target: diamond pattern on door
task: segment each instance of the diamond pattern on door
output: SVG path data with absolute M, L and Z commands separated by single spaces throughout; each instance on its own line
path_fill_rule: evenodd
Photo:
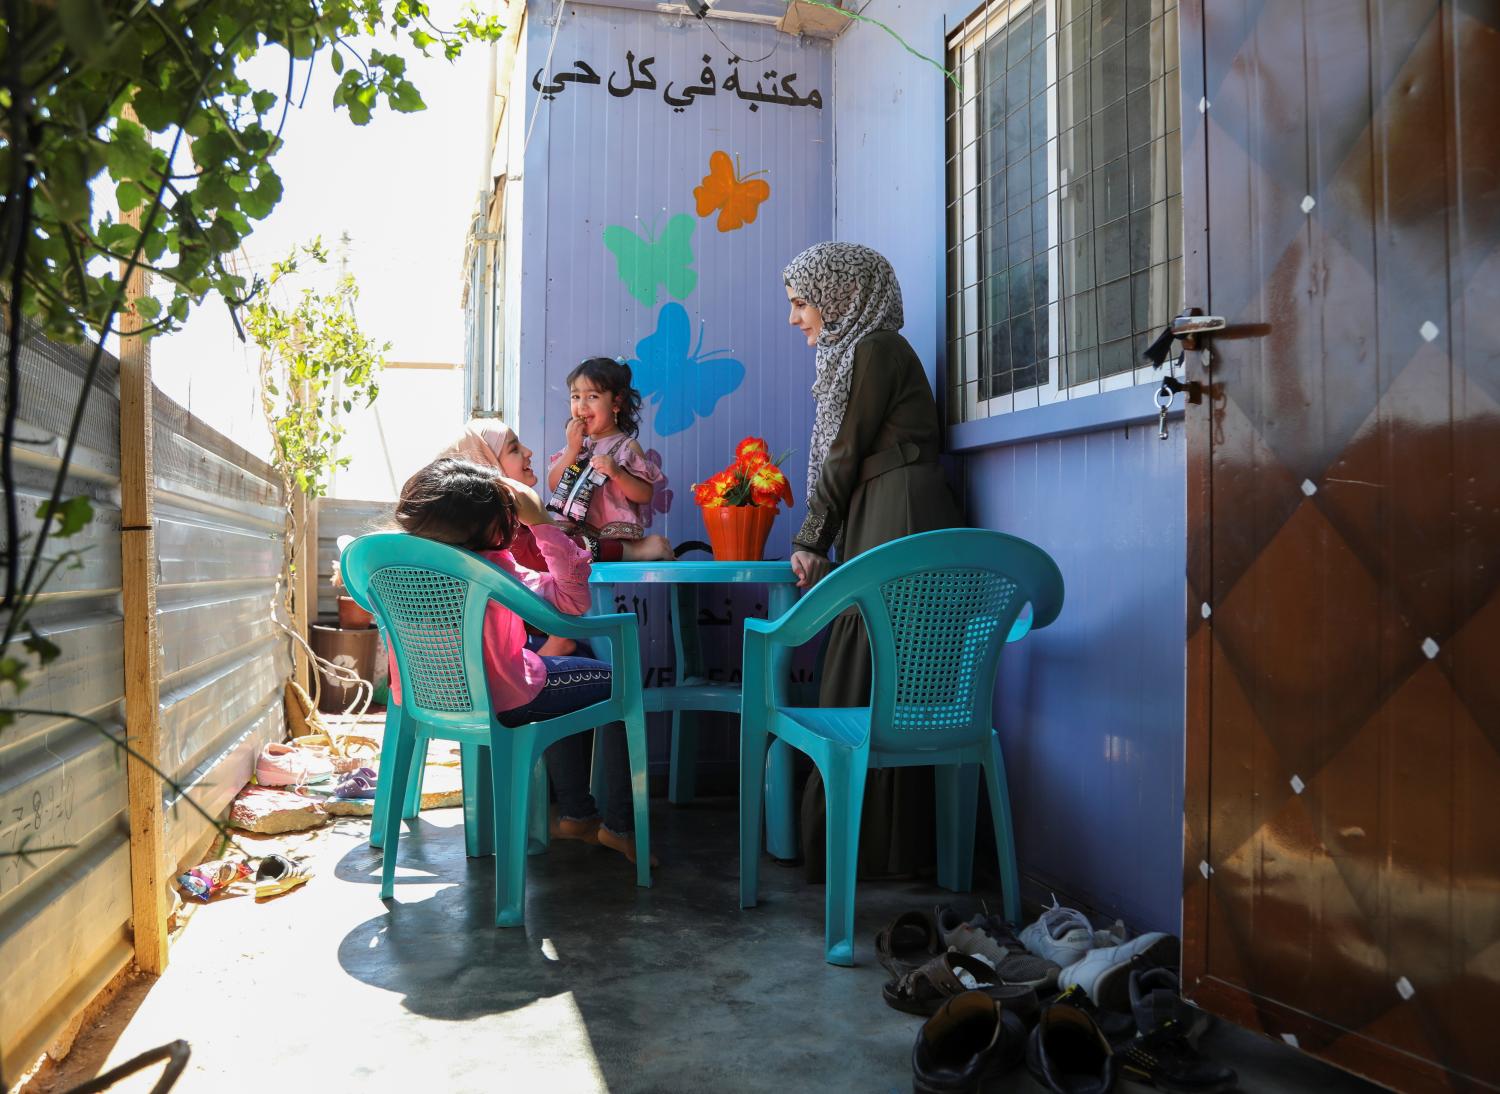
M 1183 106 L 1209 101 L 1201 126 L 1185 128 L 1185 225 L 1203 225 L 1202 256 L 1186 255 L 1187 301 L 1226 317 L 1232 329 L 1213 344 L 1208 397 L 1189 417 L 1189 551 L 1189 748 L 1184 898 L 1185 971 L 1191 994 L 1210 1007 L 1401 1090 L 1500 1090 L 1500 1041 L 1491 1028 L 1500 1008 L 1500 112 L 1500 6 L 1463 0 L 1196 0 L 1183 6 L 1184 49 L 1202 53 L 1201 87 L 1184 76 Z

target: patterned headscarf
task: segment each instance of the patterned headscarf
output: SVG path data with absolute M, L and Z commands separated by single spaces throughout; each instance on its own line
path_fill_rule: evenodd
M 853 243 L 827 242 L 812 246 L 793 259 L 782 275 L 795 294 L 819 309 L 825 322 L 816 342 L 816 379 L 811 389 L 816 401 L 816 415 L 808 455 L 807 491 L 811 497 L 831 445 L 841 426 L 849 400 L 856 344 L 876 330 L 899 330 L 904 322 L 901 290 L 889 261 L 871 248 Z
M 462 433 L 456 441 L 440 453 L 439 457 L 457 457 L 485 466 L 500 469 L 500 456 L 512 431 L 500 418 L 473 418 L 466 424 Z

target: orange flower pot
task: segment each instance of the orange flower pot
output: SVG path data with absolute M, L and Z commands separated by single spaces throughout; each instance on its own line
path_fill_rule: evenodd
M 778 511 L 777 507 L 737 506 L 700 507 L 715 561 L 760 561 L 773 523 Z

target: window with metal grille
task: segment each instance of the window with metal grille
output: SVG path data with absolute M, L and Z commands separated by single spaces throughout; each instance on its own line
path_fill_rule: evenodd
M 1151 380 L 1139 352 L 1181 307 L 1181 166 L 1177 0 L 988 0 L 948 38 L 948 58 L 961 86 L 949 85 L 947 122 L 948 246 L 948 402 L 951 421 L 962 422 Z

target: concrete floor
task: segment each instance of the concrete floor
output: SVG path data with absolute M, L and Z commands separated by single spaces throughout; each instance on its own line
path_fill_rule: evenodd
M 921 1020 L 886 1008 L 871 938 L 896 912 L 945 899 L 941 891 L 917 883 L 862 884 L 858 907 L 859 968 L 833 968 L 822 962 L 822 888 L 803 885 L 799 871 L 766 863 L 758 909 L 738 910 L 734 803 L 720 799 L 680 809 L 658 804 L 653 811 L 654 847 L 662 859 L 653 890 L 636 889 L 626 860 L 603 849 L 564 842 L 530 861 L 526 928 L 498 930 L 491 925 L 493 864 L 464 858 L 460 810 L 427 811 L 401 843 L 396 900 L 387 908 L 376 896 L 380 857 L 366 843 L 367 823 L 350 819 L 298 841 L 317 875 L 304 888 L 262 904 L 239 898 L 199 908 L 173 948 L 170 969 L 158 982 L 126 991 L 43 1090 L 57 1090 L 175 1037 L 190 1041 L 193 1055 L 177 1091 L 548 1091 L 780 1091 L 910 1091 L 909 1050 Z M 1376 1089 L 1278 1045 L 1221 1025 L 1204 1045 L 1237 1065 L 1246 1091 L 1342 1093 Z M 1039 1091 L 1022 1069 L 993 1086 L 996 1091 Z

